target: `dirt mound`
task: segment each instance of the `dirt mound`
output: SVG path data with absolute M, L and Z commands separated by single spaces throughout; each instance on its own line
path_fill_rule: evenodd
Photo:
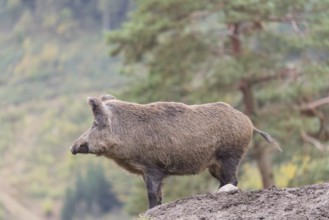
M 226 192 L 201 194 L 181 199 L 171 203 L 164 204 L 148 211 L 143 215 L 155 220 L 173 220 L 177 219 L 182 220 L 206 220 L 227 219 L 231 220 L 250 219 L 272 219 L 301 220 L 312 219 L 316 220 L 323 219 L 329 219 L 329 183 L 324 184 L 312 185 L 298 188 L 293 188 L 281 189 L 274 187 L 267 189 L 247 192 L 245 191 L 237 190 Z

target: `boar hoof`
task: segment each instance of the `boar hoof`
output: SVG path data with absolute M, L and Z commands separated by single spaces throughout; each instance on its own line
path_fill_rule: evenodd
M 236 190 L 239 188 L 231 184 L 227 184 L 225 185 L 218 190 L 218 192 L 226 192 Z

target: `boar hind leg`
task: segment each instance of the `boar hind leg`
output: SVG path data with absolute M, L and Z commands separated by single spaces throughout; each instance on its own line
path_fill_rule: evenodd
M 239 165 L 240 159 L 240 157 L 236 155 L 235 156 L 222 154 L 223 155 L 219 155 L 216 159 L 216 163 L 212 164 L 208 169 L 211 175 L 217 179 L 220 183 L 220 184 L 219 188 L 229 183 L 235 185 L 236 187 L 238 183 L 236 173 L 237 175 L 237 170 Z
M 161 189 L 162 185 L 162 181 L 164 177 L 163 173 L 162 173 L 159 171 L 154 171 L 146 173 L 143 175 L 143 179 L 146 185 L 148 194 L 149 205 L 149 209 L 161 204 L 162 200 L 162 194 Z

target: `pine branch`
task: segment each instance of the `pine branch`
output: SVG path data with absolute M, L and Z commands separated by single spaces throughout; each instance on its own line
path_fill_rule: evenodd
M 315 101 L 313 101 L 309 103 L 304 104 L 299 107 L 299 109 L 301 112 L 305 112 L 305 114 L 306 114 L 313 111 L 317 108 L 323 105 L 329 104 L 329 96 L 322 98 Z
M 316 117 L 319 119 L 320 125 L 319 131 L 315 134 L 312 134 L 312 136 L 316 137 L 322 140 L 328 140 L 329 136 L 329 130 L 327 125 L 328 119 L 327 115 L 322 112 L 318 108 L 324 105 L 329 104 L 329 96 L 323 98 L 304 104 L 297 108 L 301 113 L 302 114 L 309 117 Z
M 282 22 L 291 23 L 292 20 L 296 21 L 297 19 L 298 21 L 303 19 L 301 17 L 297 17 L 289 15 L 285 15 L 287 16 L 279 17 L 272 17 L 264 18 L 263 17 L 264 21 L 273 22 Z
M 321 142 L 318 140 L 314 138 L 309 135 L 304 131 L 301 131 L 301 136 L 304 141 L 307 142 L 311 144 L 320 151 L 323 152 L 327 151 L 329 150 L 329 146 L 323 146 Z
M 241 89 L 241 87 L 245 86 L 245 84 L 248 84 L 248 86 L 251 86 L 259 84 L 273 80 L 280 79 L 288 78 L 292 78 L 296 79 L 300 73 L 296 71 L 298 70 L 295 68 L 285 68 L 280 71 L 276 73 L 258 77 L 256 76 L 251 76 L 241 79 L 241 80 L 238 85 L 238 88 Z

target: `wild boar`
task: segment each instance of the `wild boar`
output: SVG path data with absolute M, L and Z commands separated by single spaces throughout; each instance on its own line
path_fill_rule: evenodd
M 147 104 L 140 104 L 121 101 L 110 95 L 104 95 L 99 98 L 88 98 L 88 103 L 92 108 L 94 119 L 92 127 L 79 137 L 70 148 L 72 154 L 83 153 L 88 153 L 106 157 L 113 160 L 120 166 L 132 173 L 141 175 L 146 185 L 147 189 L 150 208 L 161 204 L 162 197 L 161 193 L 162 179 L 170 175 L 182 175 L 197 174 L 206 169 L 220 182 L 220 187 L 230 183 L 236 186 L 238 182 L 236 174 L 240 162 L 246 152 L 254 132 L 261 134 L 268 142 L 275 143 L 270 135 L 257 129 L 246 115 L 225 103 L 220 102 L 197 105 L 189 105 L 173 102 L 158 102 Z

